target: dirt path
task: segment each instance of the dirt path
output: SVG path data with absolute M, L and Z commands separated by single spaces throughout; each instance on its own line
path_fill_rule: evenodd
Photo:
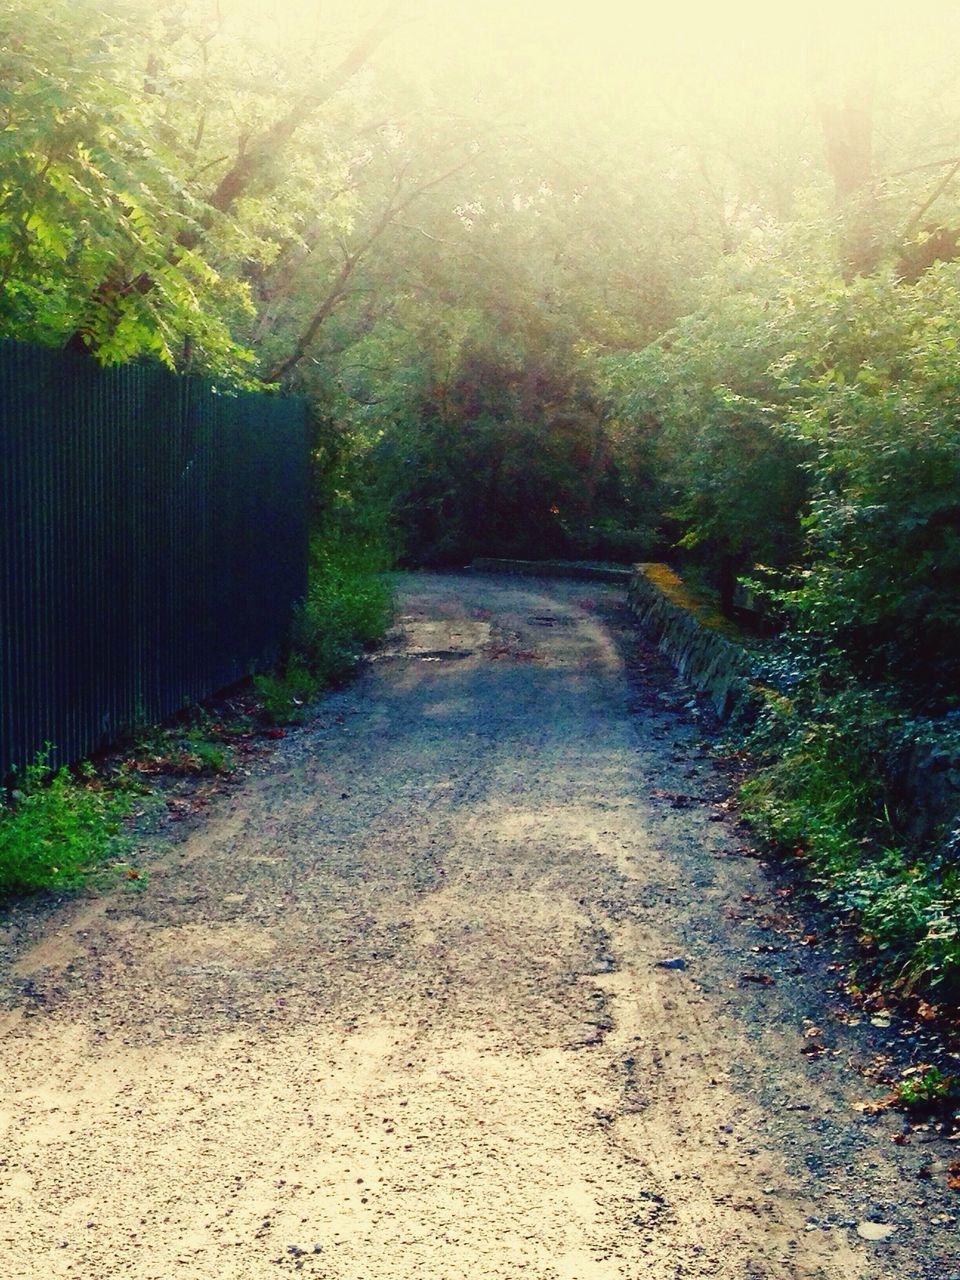
M 298 1272 L 318 1280 L 646 1280 L 708 1276 L 734 1280 L 945 1280 L 960 1277 L 955 1194 L 944 1187 L 951 1146 L 919 1132 L 902 1148 L 889 1141 L 902 1120 L 862 1116 L 850 1104 L 876 1093 L 858 1072 L 899 1030 L 847 1025 L 831 990 L 830 955 L 817 955 L 718 804 L 723 785 L 700 747 L 695 709 L 641 664 L 632 681 L 622 659 L 630 640 L 616 590 L 592 585 L 427 576 L 405 580 L 397 641 L 246 784 L 221 798 L 211 818 L 181 843 L 160 842 L 149 889 L 9 916 L 0 1047 L 0 1273 L 9 1280 L 70 1276 L 82 1280 L 252 1280 Z M 861 1240 L 855 1226 L 868 1218 L 898 1228 L 884 1245 Z M 687 968 L 657 967 L 679 955 Z

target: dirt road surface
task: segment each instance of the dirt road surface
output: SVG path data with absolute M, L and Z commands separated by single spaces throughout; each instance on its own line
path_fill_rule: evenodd
M 903 1136 L 903 1117 L 863 1115 L 854 1104 L 879 1092 L 861 1073 L 900 1033 L 843 1011 L 831 952 L 807 939 L 786 894 L 751 856 L 724 803 L 724 781 L 701 744 L 704 716 L 633 638 L 618 589 L 594 584 L 427 575 L 402 578 L 397 632 L 353 687 L 334 695 L 182 839 L 157 838 L 148 889 L 14 910 L 5 917 L 0 1054 L 0 1274 L 7 1280 L 264 1280 L 298 1273 L 316 1280 L 895 1280 L 960 1278 L 956 1195 L 945 1183 L 953 1147 L 926 1131 Z

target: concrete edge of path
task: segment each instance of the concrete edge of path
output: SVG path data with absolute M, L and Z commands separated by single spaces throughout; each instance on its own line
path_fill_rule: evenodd
M 628 585 L 634 571 L 633 567 L 585 562 L 554 560 L 537 561 L 482 557 L 474 560 L 468 568 L 470 572 L 508 574 L 522 576 L 552 577 L 613 582 Z

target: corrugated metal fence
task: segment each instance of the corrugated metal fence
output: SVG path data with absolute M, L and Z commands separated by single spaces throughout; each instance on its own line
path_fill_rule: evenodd
M 285 643 L 293 604 L 305 594 L 307 564 L 308 434 L 304 402 L 251 393 L 227 394 L 201 379 L 176 378 L 162 369 L 140 366 L 103 370 L 81 357 L 4 341 L 0 346 L 0 776 L 30 761 L 49 741 L 61 761 L 77 760 L 139 723 L 158 720 L 244 676 L 276 655 Z

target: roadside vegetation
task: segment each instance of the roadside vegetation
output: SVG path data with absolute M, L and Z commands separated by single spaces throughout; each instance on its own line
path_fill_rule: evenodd
M 74 887 L 109 858 L 119 861 L 122 853 L 121 821 L 130 806 L 126 792 L 106 790 L 91 768 L 82 768 L 74 773 L 63 767 L 51 774 L 42 758 L 29 767 L 13 790 L 7 807 L 0 814 L 0 896 L 44 889 L 65 889 Z
M 924 725 L 905 720 L 895 706 L 855 687 L 823 694 L 810 674 L 803 685 L 793 687 L 790 696 L 772 695 L 747 741 L 754 763 L 753 777 L 743 787 L 744 811 L 759 833 L 801 869 L 819 900 L 853 928 L 863 958 L 858 970 L 865 989 L 882 984 L 904 996 L 921 995 L 934 1004 L 953 1006 L 960 991 L 960 864 L 957 857 L 957 831 L 950 826 L 911 836 L 911 816 L 898 767 L 911 743 L 911 731 L 920 734 Z
M 279 670 L 254 677 L 254 687 L 262 715 L 273 724 L 293 723 L 301 718 L 305 707 L 323 687 L 339 683 L 351 674 L 365 651 L 383 637 L 391 616 L 392 602 L 387 572 L 391 566 L 389 547 L 379 531 L 354 527 L 341 523 L 313 539 L 308 596 L 295 616 L 290 654 Z
M 745 789 L 746 811 L 758 829 L 806 871 L 819 897 L 855 926 L 870 969 L 894 987 L 952 1003 L 960 988 L 960 811 L 925 826 L 915 820 L 916 772 L 928 758 L 944 779 L 960 760 L 960 398 L 954 334 L 960 333 L 960 276 L 956 262 L 933 262 L 917 281 L 908 281 L 889 258 L 848 281 L 824 268 L 751 251 L 721 266 L 710 302 L 642 352 L 609 362 L 626 416 L 656 425 L 664 472 L 673 475 L 684 531 L 678 541 L 688 571 L 710 582 L 733 613 L 732 585 L 746 579 L 778 634 L 768 663 L 766 704 L 747 741 L 758 769 Z
M 204 707 L 189 707 L 167 724 L 144 727 L 100 761 L 52 770 L 43 756 L 13 780 L 0 813 L 0 898 L 46 890 L 58 892 L 79 888 L 101 875 L 143 886 L 147 873 L 127 860 L 131 844 L 124 821 L 162 799 L 162 787 L 177 779 L 213 782 L 228 777 L 257 742 L 283 733 L 277 726 L 299 722 L 323 688 L 348 678 L 364 652 L 381 637 L 390 619 L 389 548 L 372 530 L 347 529 L 344 523 L 313 543 L 308 596 L 296 618 L 290 654 L 277 671 L 254 676 L 248 684 L 213 700 Z

